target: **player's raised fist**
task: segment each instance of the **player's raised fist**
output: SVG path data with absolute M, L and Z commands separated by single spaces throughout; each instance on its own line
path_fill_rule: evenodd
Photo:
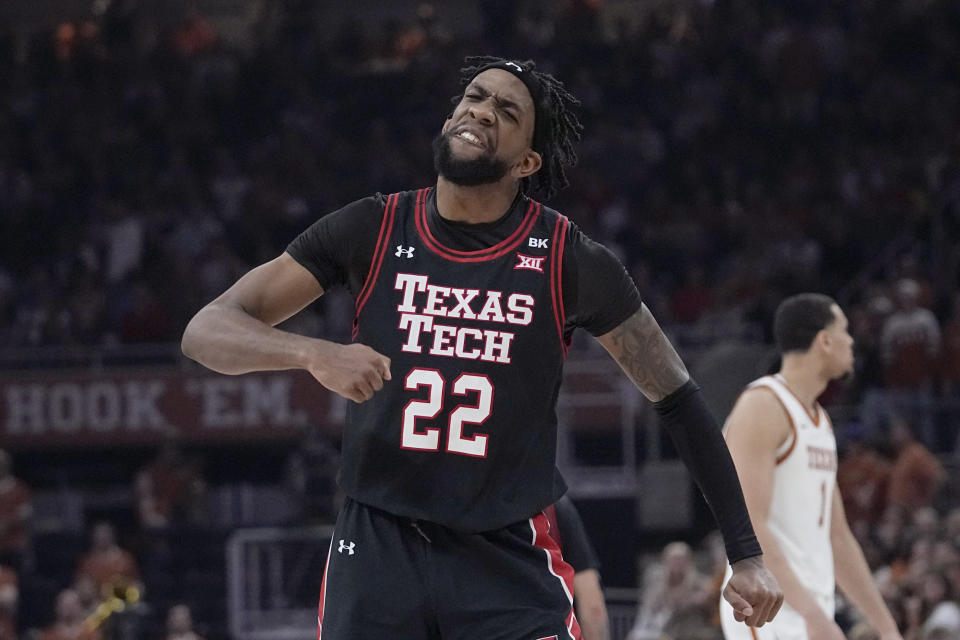
M 760 627 L 773 619 L 783 603 L 783 595 L 775 579 L 763 563 L 761 555 L 741 560 L 732 564 L 733 574 L 723 592 L 723 597 L 733 606 L 735 619 L 753 627 Z
M 383 388 L 384 382 L 391 379 L 390 368 L 390 359 L 365 345 L 356 343 L 345 345 L 318 341 L 316 350 L 308 356 L 306 368 L 324 387 L 346 398 L 358 403 L 371 399 L 376 392 Z

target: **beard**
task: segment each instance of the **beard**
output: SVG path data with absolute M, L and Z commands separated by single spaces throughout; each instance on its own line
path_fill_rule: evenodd
M 493 154 L 486 150 L 478 157 L 466 160 L 455 158 L 452 152 L 450 141 L 453 132 L 440 133 L 433 141 L 434 165 L 438 174 L 454 184 L 461 186 L 475 186 L 495 183 L 502 179 L 507 173 L 509 168 L 505 162 L 496 158 Z

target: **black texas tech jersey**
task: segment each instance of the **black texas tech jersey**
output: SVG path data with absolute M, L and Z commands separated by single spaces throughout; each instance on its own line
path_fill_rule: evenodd
M 343 440 L 341 484 L 348 496 L 398 515 L 435 522 L 464 531 L 490 530 L 528 517 L 560 498 L 566 488 L 555 466 L 557 428 L 556 405 L 565 354 L 561 267 L 568 222 L 564 216 L 530 199 L 518 230 L 500 243 L 479 251 L 458 251 L 443 246 L 433 237 L 425 217 L 428 189 L 389 195 L 369 275 L 358 297 L 354 339 L 391 358 L 391 379 L 370 401 L 350 405 Z

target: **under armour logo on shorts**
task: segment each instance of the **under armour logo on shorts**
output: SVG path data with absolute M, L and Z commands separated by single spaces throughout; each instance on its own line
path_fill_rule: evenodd
M 416 247 L 409 247 L 405 248 L 401 245 L 397 245 L 395 255 L 397 257 L 405 256 L 407 259 L 412 258 Z
M 355 543 L 352 541 L 346 544 L 344 539 L 339 539 L 339 545 L 338 552 L 342 554 L 345 550 L 348 551 L 348 555 L 355 555 Z

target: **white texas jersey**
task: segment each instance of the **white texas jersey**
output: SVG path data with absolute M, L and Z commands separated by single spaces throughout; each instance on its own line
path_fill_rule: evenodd
M 836 480 L 837 462 L 836 441 L 829 418 L 823 408 L 817 405 L 817 413 L 812 415 L 786 384 L 784 379 L 778 374 L 757 379 L 748 388 L 764 387 L 774 392 L 790 418 L 791 434 L 777 452 L 774 482 L 767 524 L 796 576 L 822 603 L 828 601 L 832 604 L 827 612 L 832 619 L 835 587 L 832 547 L 830 542 L 831 508 Z
M 760 378 L 749 385 L 748 389 L 764 388 L 775 394 L 789 417 L 791 434 L 776 452 L 773 486 L 767 525 L 793 572 L 820 605 L 829 619 L 833 619 L 835 586 L 833 555 L 830 539 L 831 511 L 837 466 L 836 441 L 827 412 L 818 404 L 815 415 L 810 413 L 789 388 L 782 377 L 778 374 Z M 802 621 L 785 602 L 782 612 L 769 626 L 777 629 L 778 637 L 794 637 L 779 633 L 781 628 L 803 626 Z M 721 608 L 724 630 L 726 638 L 746 637 L 747 626 L 736 623 L 737 633 L 729 633 L 729 627 L 733 624 L 732 609 L 723 601 Z M 804 638 L 806 632 L 801 628 L 795 637 Z M 799 619 L 787 627 L 787 620 Z M 776 625 L 782 619 L 783 625 Z

